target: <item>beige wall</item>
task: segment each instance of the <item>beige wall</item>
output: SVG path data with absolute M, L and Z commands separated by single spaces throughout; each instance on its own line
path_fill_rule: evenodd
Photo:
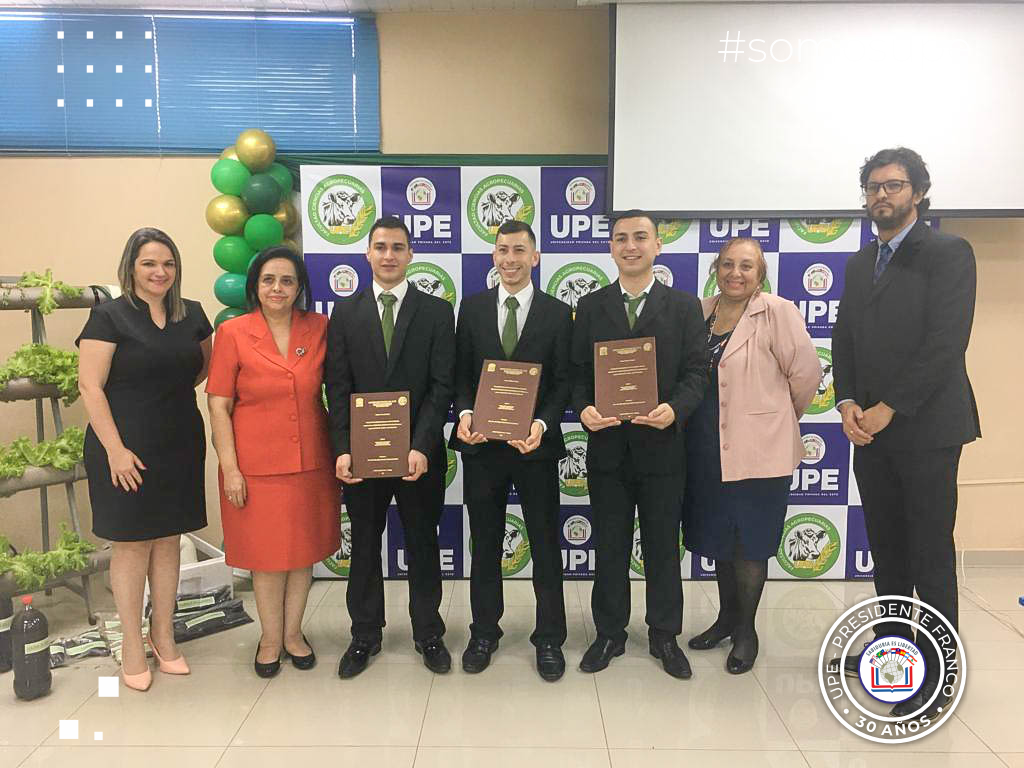
M 455 14 L 386 14 L 378 17 L 381 45 L 383 151 L 393 153 L 605 153 L 607 146 L 607 18 L 605 10 Z M 0 252 L 0 275 L 52 266 L 59 277 L 72 283 L 113 283 L 116 264 L 128 233 L 150 224 L 168 230 L 182 251 L 185 295 L 202 301 L 212 319 L 218 308 L 211 286 L 219 271 L 210 252 L 217 236 L 204 225 L 203 210 L 213 191 L 208 176 L 212 158 L 0 159 L 0 204 L 4 237 Z M 1005 340 L 1024 337 L 1024 318 L 1017 295 L 1024 276 L 1020 245 L 1024 240 L 1024 220 L 947 221 L 943 228 L 962 234 L 974 244 L 979 264 L 979 301 L 969 365 L 981 409 L 985 438 L 964 452 L 958 539 L 963 547 L 1024 547 L 1024 527 L 1019 524 L 1019 511 L 1024 505 L 1022 453 L 1016 436 L 1024 433 L 1024 410 L 1014 406 L 1015 384 L 1024 374 L 1024 361 Z M 0 530 L 20 546 L 38 547 L 37 493 L 27 492 L 0 501 Z M 32 403 L 1 404 L 0 440 L 7 442 L 21 434 L 35 435 Z M 0 359 L 5 359 L 31 333 L 27 314 L 0 311 Z M 51 343 L 70 347 L 85 318 L 85 309 L 54 312 L 47 320 Z M 210 527 L 202 535 L 216 543 L 222 539 L 215 490 L 215 461 L 207 462 Z M 53 524 L 67 517 L 62 488 L 50 490 Z M 496 51 L 515 65 L 496 78 L 489 63 Z M 86 529 L 92 524 L 85 483 L 76 487 Z M 84 411 L 78 403 L 67 412 L 67 422 L 85 425 Z M 56 189 L 65 203 L 57 218 L 52 201 Z M 1018 483 L 989 483 L 1010 478 Z

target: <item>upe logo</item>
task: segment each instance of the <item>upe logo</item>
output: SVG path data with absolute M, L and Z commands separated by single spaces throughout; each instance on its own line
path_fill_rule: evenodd
M 587 456 L 587 433 L 581 430 L 573 430 L 564 433 L 563 438 L 567 455 L 558 461 L 558 480 L 561 493 L 568 496 L 581 497 L 589 495 L 586 460 Z
M 340 512 L 340 547 L 338 551 L 324 559 L 322 563 L 329 571 L 341 577 L 348 578 L 351 564 L 352 543 L 351 524 L 347 511 L 343 507 Z
M 838 530 L 832 522 L 821 515 L 807 512 L 798 514 L 788 519 L 784 525 L 782 538 L 777 554 L 777 559 L 780 566 L 790 574 L 799 578 L 815 578 L 828 572 L 837 562 L 840 552 L 840 536 Z
M 813 465 L 818 463 L 825 457 L 826 449 L 826 444 L 823 438 L 816 434 L 810 433 L 802 436 L 802 441 L 804 449 L 804 454 L 803 463 Z
M 307 212 L 309 219 L 318 235 L 328 242 L 338 245 L 350 245 L 366 237 L 376 217 L 376 205 L 371 191 L 361 180 L 346 174 L 336 174 L 325 178 L 315 185 L 309 197 Z
M 864 739 L 883 744 L 906 743 L 923 737 L 948 720 L 962 697 L 966 675 L 966 659 L 961 639 L 943 615 L 926 603 L 907 596 L 885 595 L 863 601 L 849 609 L 833 624 L 824 638 L 818 658 L 819 686 L 828 709 L 844 727 Z M 857 658 L 855 676 L 871 698 L 852 694 L 844 672 L 849 657 Z M 874 628 L 883 625 L 905 625 L 905 634 L 916 638 L 914 643 L 900 636 L 874 636 Z M 866 637 L 872 640 L 861 653 L 862 644 Z M 932 649 L 926 660 L 921 648 Z
M 806 292 L 813 296 L 820 296 L 828 292 L 832 287 L 834 281 L 834 277 L 831 270 L 827 265 L 820 263 L 815 263 L 808 267 L 803 274 L 803 284 Z
M 674 278 L 671 269 L 664 265 L 657 264 L 653 266 L 653 273 L 656 280 L 667 287 L 672 287 Z
M 581 211 L 590 208 L 593 204 L 596 198 L 594 183 L 589 178 L 583 177 L 576 177 L 569 181 L 565 189 L 565 199 L 569 206 L 575 210 Z
M 835 241 L 847 231 L 852 223 L 852 219 L 836 219 L 819 218 L 815 219 L 788 219 L 789 224 L 793 232 L 802 239 L 813 244 L 822 244 Z
M 610 284 L 609 279 L 601 269 L 594 265 L 586 262 L 572 262 L 557 270 L 548 283 L 546 292 L 571 306 L 574 314 L 580 298 Z
M 680 239 L 688 230 L 691 223 L 689 220 L 664 220 L 659 223 L 657 228 L 658 236 L 662 241 L 663 246 L 670 244 Z
M 831 350 L 821 347 L 816 348 L 823 375 L 813 399 L 804 413 L 812 415 L 824 413 L 835 407 L 835 390 L 832 371 L 832 359 Z
M 492 244 L 495 243 L 498 228 L 506 221 L 515 220 L 533 224 L 535 211 L 534 201 L 531 192 L 523 182 L 517 178 L 506 174 L 496 174 L 488 177 L 479 182 L 472 190 L 467 201 L 467 218 L 472 229 L 481 239 Z
M 502 542 L 502 551 L 501 568 L 503 577 L 507 578 L 516 574 L 523 570 L 530 560 L 530 547 L 524 520 L 511 513 L 506 513 L 506 521 L 505 532 Z
M 407 186 L 406 195 L 408 204 L 413 208 L 417 210 L 426 210 L 433 206 L 436 199 L 436 190 L 434 184 L 428 179 L 424 177 L 418 177 L 411 180 Z
M 634 519 L 634 526 L 633 539 L 630 560 L 630 568 L 636 573 L 641 576 L 645 576 L 644 558 L 641 533 L 640 531 L 639 518 Z M 682 530 L 680 528 L 679 541 L 679 558 L 681 563 L 685 553 L 683 542 Z
M 717 276 L 713 271 L 706 281 L 703 290 L 703 297 L 708 298 L 718 295 L 720 292 L 717 282 Z M 766 275 L 761 285 L 762 292 L 768 293 L 772 292 L 770 281 Z
M 572 515 L 568 517 L 563 525 L 563 534 L 566 541 L 570 544 L 580 546 L 585 544 L 590 540 L 592 533 L 592 529 L 589 520 L 581 515 Z
M 420 291 L 445 300 L 454 305 L 457 297 L 454 281 L 442 268 L 429 262 L 414 262 L 409 267 L 406 274 L 407 279 Z
M 345 297 L 350 296 L 355 293 L 358 287 L 359 283 L 358 275 L 353 267 L 345 264 L 340 264 L 333 268 L 329 276 L 329 283 L 330 287 L 335 294 L 341 297 Z

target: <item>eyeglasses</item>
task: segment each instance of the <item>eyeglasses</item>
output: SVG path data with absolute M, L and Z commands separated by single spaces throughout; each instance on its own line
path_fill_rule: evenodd
M 900 193 L 906 185 L 912 184 L 909 180 L 888 180 L 880 183 L 870 182 L 862 186 L 863 192 L 868 196 L 873 196 L 877 195 L 880 189 L 884 189 L 887 195 L 894 195 Z

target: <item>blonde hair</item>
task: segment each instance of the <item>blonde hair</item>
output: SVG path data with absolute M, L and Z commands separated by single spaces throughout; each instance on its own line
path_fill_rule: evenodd
M 176 323 L 184 319 L 188 311 L 181 296 L 181 275 L 182 271 L 180 255 L 177 247 L 168 235 L 161 230 L 149 226 L 134 231 L 126 243 L 117 271 L 118 279 L 122 293 L 133 307 L 138 308 L 134 279 L 134 267 L 141 247 L 150 242 L 156 242 L 164 245 L 169 249 L 174 259 L 176 268 L 173 283 L 164 298 L 165 306 L 169 321 Z
M 733 247 L 743 244 L 751 245 L 755 249 L 758 259 L 758 285 L 762 284 L 767 276 L 767 262 L 760 244 L 756 239 L 748 237 L 734 237 L 724 244 L 709 269 L 709 274 L 717 274 L 721 259 Z

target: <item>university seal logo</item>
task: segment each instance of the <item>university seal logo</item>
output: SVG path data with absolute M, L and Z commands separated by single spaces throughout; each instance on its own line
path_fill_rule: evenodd
M 607 285 L 611 282 L 602 270 L 596 266 L 587 262 L 573 262 L 565 265 L 555 272 L 548 283 L 546 292 L 571 306 L 574 314 L 580 298 Z
M 573 430 L 564 433 L 563 438 L 567 454 L 564 458 L 560 459 L 558 465 L 558 480 L 561 493 L 568 496 L 577 497 L 587 496 L 589 492 L 588 486 L 586 460 L 587 452 L 587 433 L 581 430 Z
M 804 457 L 801 461 L 806 464 L 813 465 L 818 463 L 825 457 L 826 449 L 826 444 L 823 438 L 816 434 L 810 433 L 802 436 L 802 441 L 804 449 Z
M 445 300 L 454 305 L 457 299 L 456 289 L 454 282 L 444 269 L 430 262 L 413 262 L 409 267 L 406 274 L 407 279 L 420 291 Z
M 436 199 L 436 190 L 432 181 L 424 177 L 418 177 L 411 180 L 407 186 L 406 195 L 408 204 L 413 208 L 420 211 L 429 209 L 434 203 Z
M 505 222 L 512 220 L 522 221 L 532 226 L 535 215 L 535 205 L 531 192 L 521 180 L 508 174 L 496 174 L 481 180 L 470 192 L 467 203 L 467 219 L 474 232 L 483 240 L 491 244 L 495 243 L 498 228 Z
M 674 279 L 671 269 L 664 265 L 660 264 L 655 264 L 652 270 L 656 280 L 667 287 L 672 287 Z
M 588 178 L 580 176 L 576 177 L 569 181 L 565 189 L 565 198 L 568 205 L 573 209 L 579 211 L 585 210 L 591 207 L 596 199 L 596 194 L 593 182 Z
M 340 514 L 340 527 L 341 531 L 340 542 L 340 549 L 332 555 L 324 559 L 321 563 L 330 571 L 339 577 L 348 578 L 351 564 L 352 541 L 351 530 L 351 523 L 346 510 L 342 508 Z
M 365 238 L 377 217 L 377 206 L 371 191 L 361 180 L 346 174 L 336 174 L 325 178 L 316 184 L 310 194 L 308 201 L 307 214 L 314 229 L 321 238 L 336 245 L 351 245 Z
M 581 546 L 585 544 L 590 540 L 592 533 L 592 529 L 591 524 L 587 518 L 581 515 L 570 515 L 563 524 L 563 534 L 566 541 L 571 544 Z
M 329 284 L 332 291 L 337 295 L 341 297 L 347 297 L 353 295 L 358 288 L 359 282 L 358 275 L 353 267 L 346 264 L 339 264 L 333 268 L 329 276 Z
M 805 270 L 802 280 L 805 291 L 812 296 L 820 296 L 826 293 L 832 288 L 834 281 L 834 277 L 831 270 L 827 265 L 820 263 L 814 263 Z
M 861 654 L 858 671 L 861 684 L 869 694 L 880 701 L 893 704 L 907 700 L 917 693 L 924 681 L 926 670 L 926 664 L 920 649 L 912 642 L 900 637 L 887 636 L 875 640 Z
M 784 525 L 782 539 L 777 554 L 778 563 L 788 573 L 799 578 L 809 579 L 821 576 L 834 566 L 840 555 L 840 536 L 838 530 L 831 521 L 819 514 L 807 512 L 798 514 L 788 519 Z
M 823 244 L 833 242 L 843 235 L 850 227 L 853 219 L 845 218 L 830 219 L 824 218 L 816 219 L 789 219 L 788 222 L 793 232 L 804 241 L 814 244 Z

